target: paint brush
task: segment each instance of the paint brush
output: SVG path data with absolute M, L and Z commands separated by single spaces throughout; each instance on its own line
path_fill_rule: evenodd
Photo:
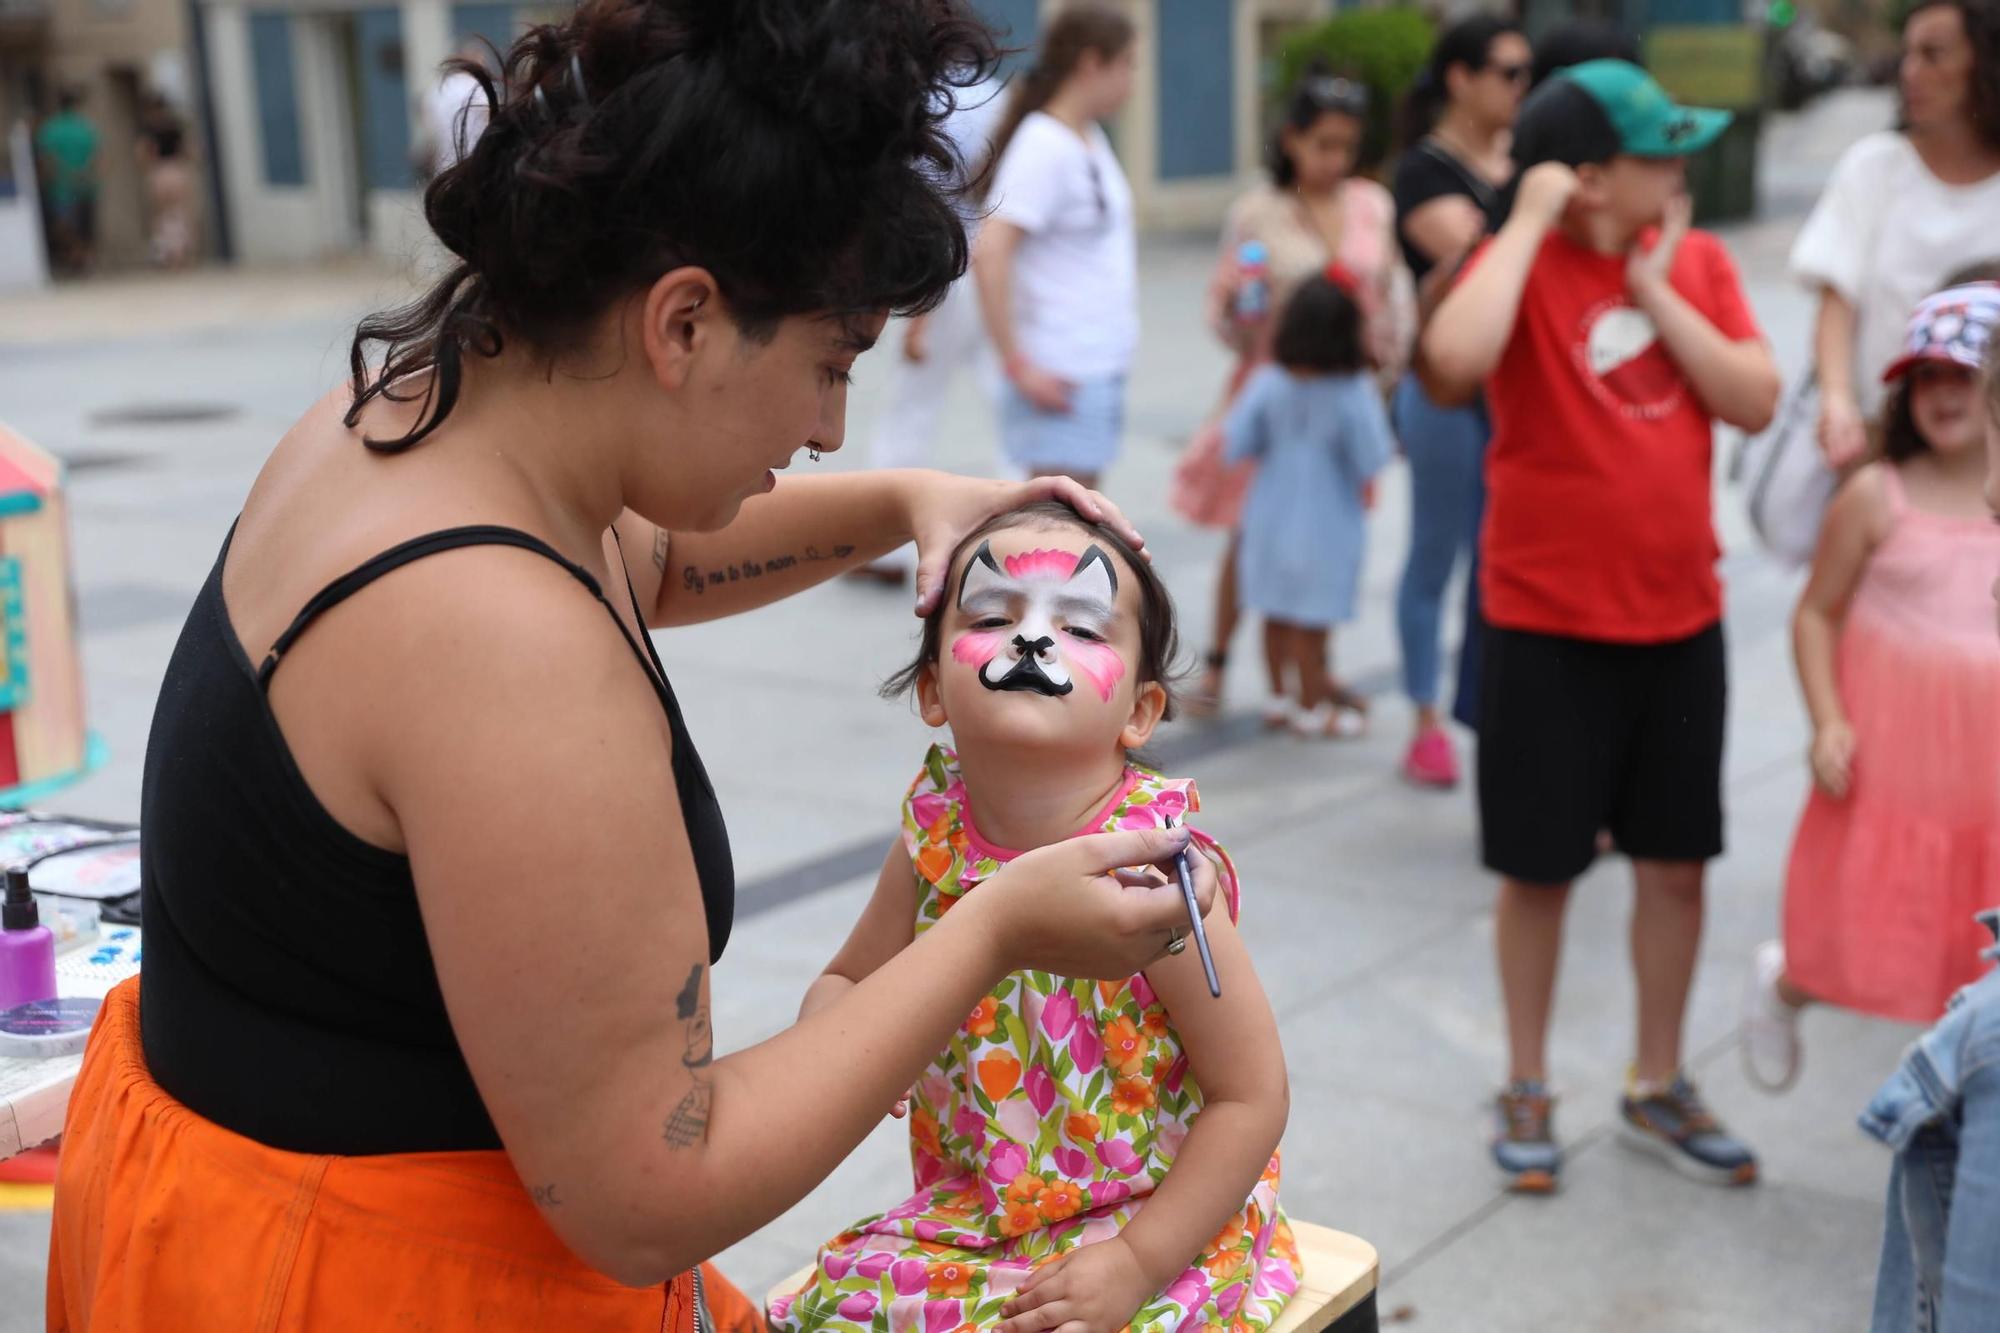
M 1220 998 L 1220 986 L 1193 883 L 1189 860 L 1191 845 L 1175 855 L 1175 863 L 1179 882 L 1192 927 L 1193 934 L 1209 990 L 1213 998 Z M 1184 821 L 1170 818 L 1168 827 L 1177 827 Z

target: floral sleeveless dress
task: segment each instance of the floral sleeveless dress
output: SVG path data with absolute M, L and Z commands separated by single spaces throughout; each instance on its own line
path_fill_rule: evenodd
M 982 1000 L 914 1089 L 910 1121 L 916 1194 L 889 1212 L 864 1219 L 827 1244 L 806 1287 L 771 1304 L 773 1331 L 823 1329 L 956 1333 L 999 1323 L 999 1309 L 1035 1268 L 1084 1244 L 1112 1237 L 1139 1212 L 1171 1166 L 1203 1101 L 1169 1017 L 1142 973 L 1117 982 L 1094 982 L 1023 971 L 1007 978 Z M 1275 1154 L 1249 1198 L 1184 1273 L 1131 1318 L 1132 1333 L 1211 1329 L 1268 1329 L 1298 1285 L 1300 1265 L 1292 1234 L 1278 1206 L 1279 1160 Z M 935 746 L 903 805 L 904 837 L 919 885 L 916 931 L 921 934 L 1014 855 L 979 838 L 953 753 Z M 1112 800 L 1080 833 L 1159 826 L 1200 807 L 1193 783 L 1133 768 Z M 1236 877 L 1225 856 L 1224 892 L 1233 918 L 1239 909 Z

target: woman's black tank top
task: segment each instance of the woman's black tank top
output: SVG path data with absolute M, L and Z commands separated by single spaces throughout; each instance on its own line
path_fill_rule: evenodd
M 163 680 L 146 755 L 142 793 L 143 959 L 140 984 L 143 1045 L 150 1073 L 169 1094 L 211 1121 L 269 1146 L 298 1152 L 354 1155 L 499 1148 L 501 1144 L 450 1027 L 406 858 L 365 842 L 329 815 L 303 779 L 268 703 L 265 691 L 284 654 L 317 617 L 382 575 L 437 552 L 475 545 L 517 546 L 560 564 L 611 614 L 657 693 L 673 738 L 672 766 L 705 906 L 712 959 L 720 957 L 733 923 L 734 871 L 720 808 L 651 642 L 626 630 L 593 576 L 529 534 L 501 527 L 468 527 L 420 537 L 370 560 L 311 599 L 259 668 L 249 662 L 229 620 L 221 588 L 228 541 L 193 606 Z M 535 781 L 532 756 L 523 756 L 522 781 Z

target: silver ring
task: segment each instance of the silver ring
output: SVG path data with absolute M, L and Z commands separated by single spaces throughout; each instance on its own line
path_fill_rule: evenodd
M 1178 929 L 1170 930 L 1170 939 L 1165 952 L 1170 956 L 1178 956 L 1184 952 L 1187 946 L 1186 938 Z

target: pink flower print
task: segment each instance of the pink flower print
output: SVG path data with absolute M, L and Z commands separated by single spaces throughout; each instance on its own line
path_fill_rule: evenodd
M 889 1278 L 896 1292 L 904 1296 L 920 1294 L 927 1290 L 929 1279 L 927 1266 L 921 1261 L 910 1259 L 893 1261 L 888 1271 Z
M 794 1296 L 783 1296 L 772 1301 L 770 1307 L 770 1315 L 773 1319 L 782 1320 L 787 1318 L 794 1300 Z
M 1079 1149 L 1059 1145 L 1053 1152 L 1053 1159 L 1064 1176 L 1074 1180 L 1086 1180 L 1093 1173 L 1091 1159 Z
M 917 1240 L 927 1242 L 937 1241 L 945 1229 L 947 1224 L 931 1219 L 920 1219 L 915 1222 L 913 1232 Z
M 925 1333 L 950 1333 L 962 1323 L 963 1302 L 958 1299 L 927 1301 L 924 1306 Z
M 1001 1142 L 994 1147 L 985 1171 L 986 1177 L 997 1184 L 1006 1185 L 1027 1170 L 1027 1154 L 1017 1142 Z
M 1275 1294 L 1289 1296 L 1298 1291 L 1298 1280 L 1288 1263 L 1278 1256 L 1267 1254 L 1263 1262 L 1258 1266 L 1253 1286 L 1254 1294 L 1260 1297 L 1267 1297 Z
M 950 1082 L 941 1075 L 928 1075 L 919 1082 L 917 1090 L 919 1104 L 935 1109 L 941 1109 L 948 1104 L 952 1088 Z
M 1150 807 L 1163 818 L 1170 817 L 1177 820 L 1185 817 L 1191 807 L 1185 790 L 1175 789 L 1168 789 L 1157 793 Z
M 856 1274 L 870 1281 L 879 1281 L 895 1262 L 895 1255 L 893 1251 L 876 1251 L 863 1256 L 855 1262 L 853 1270 Z
M 985 1118 L 976 1107 L 962 1104 L 952 1117 L 952 1130 L 962 1137 L 973 1138 L 983 1136 L 985 1128 Z
M 1109 1169 L 1126 1176 L 1136 1175 L 1143 1166 L 1143 1160 L 1133 1149 L 1131 1144 L 1121 1139 L 1102 1141 L 1096 1147 L 1096 1154 L 1100 1162 Z
M 1174 1061 L 1168 1070 L 1164 1083 L 1170 1093 L 1178 1094 L 1182 1091 L 1185 1079 L 1189 1069 L 1189 1062 L 1186 1053 L 1182 1052 Z
M 1171 1120 L 1165 1120 L 1158 1126 L 1155 1142 L 1160 1155 L 1170 1160 L 1178 1156 L 1179 1151 L 1187 1136 L 1188 1128 L 1185 1124 Z
M 1049 996 L 1042 1010 L 1041 1023 L 1043 1029 L 1051 1039 L 1059 1041 L 1070 1035 L 1078 1015 L 1078 1007 L 1074 996 L 1065 988 Z
M 1078 1023 L 1071 1031 L 1069 1039 L 1069 1051 L 1078 1074 L 1086 1076 L 1096 1071 L 1102 1063 L 1102 1041 L 1090 1023 Z
M 1217 1295 L 1217 1312 L 1224 1319 L 1231 1319 L 1241 1306 L 1247 1290 L 1244 1284 L 1235 1283 Z
M 925 1190 L 937 1184 L 945 1175 L 948 1169 L 945 1163 L 924 1153 L 913 1154 L 913 1174 L 915 1187 L 920 1190 Z
M 879 1303 L 879 1298 L 876 1292 L 861 1292 L 849 1296 L 838 1305 L 838 1313 L 845 1319 L 857 1322 L 870 1321 Z
M 1092 1208 L 1104 1208 L 1121 1202 L 1129 1198 L 1133 1192 L 1130 1185 L 1122 1181 L 1109 1181 L 1093 1184 L 1090 1191 L 1091 1203 Z
M 1142 1010 L 1160 1002 L 1157 994 L 1143 974 L 1135 974 L 1130 981 L 1130 988 L 1137 1004 Z
M 830 1279 L 836 1282 L 843 1280 L 853 1268 L 855 1261 L 852 1254 L 829 1250 L 825 1255 L 822 1264 L 823 1270 Z
M 1025 1087 L 1031 1103 L 1039 1116 L 1047 1117 L 1055 1101 L 1057 1093 L 1053 1080 L 1045 1067 L 1038 1063 L 1030 1068 L 1025 1079 Z
M 1116 820 L 1117 829 L 1128 831 L 1153 829 L 1160 826 L 1160 822 L 1150 807 L 1142 806 L 1125 813 Z
M 943 794 L 925 792 L 914 796 L 911 801 L 911 814 L 918 828 L 927 830 L 950 810 L 951 803 Z
M 1165 1295 L 1171 1300 L 1197 1315 L 1210 1297 L 1211 1289 L 1207 1276 L 1197 1267 L 1191 1266 L 1167 1288 Z
M 999 1195 L 992 1182 L 982 1177 L 978 1182 L 978 1186 L 984 1210 L 988 1215 L 997 1214 L 1000 1210 Z
M 1003 1133 L 1017 1143 L 1032 1144 L 1040 1138 L 1042 1122 L 1029 1102 L 1021 1098 L 1011 1096 L 998 1104 L 996 1108 L 996 1118 Z

